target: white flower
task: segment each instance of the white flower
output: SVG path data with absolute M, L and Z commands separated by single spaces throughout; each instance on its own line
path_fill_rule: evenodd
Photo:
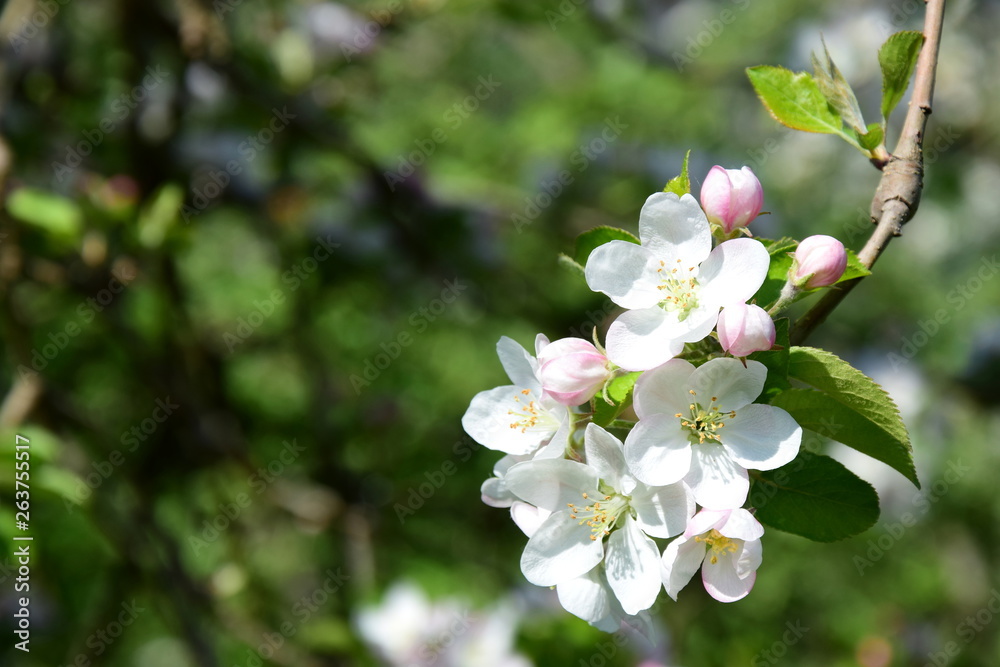
M 703 510 L 694 516 L 683 535 L 670 543 L 664 551 L 661 561 L 662 582 L 669 596 L 676 601 L 679 592 L 688 582 L 701 566 L 703 583 L 709 595 L 721 602 L 733 602 L 746 596 L 755 584 L 756 572 L 762 561 L 762 549 L 760 539 L 764 531 L 763 526 L 745 509 L 720 511 Z
M 522 572 L 531 583 L 542 586 L 558 586 L 589 572 L 601 563 L 609 586 L 626 614 L 632 615 L 651 606 L 659 590 L 656 543 L 648 536 L 669 537 L 681 532 L 695 509 L 689 489 L 682 483 L 652 487 L 638 481 L 628 474 L 620 441 L 595 424 L 588 424 L 585 434 L 586 464 L 564 459 L 536 459 L 514 465 L 507 472 L 504 483 L 513 494 L 541 511 L 550 512 L 533 531 L 521 559 Z M 512 510 L 516 521 L 521 510 Z M 544 516 L 536 513 L 536 520 Z
M 721 307 L 747 301 L 759 288 L 766 276 L 770 259 L 765 247 L 754 239 L 736 239 L 724 242 L 713 249 L 709 222 L 693 196 L 687 194 L 680 198 L 671 193 L 655 193 L 648 198 L 641 211 L 639 225 L 640 245 L 618 240 L 596 247 L 586 264 L 586 279 L 592 289 L 606 294 L 618 305 L 629 310 L 612 323 L 607 335 L 608 358 L 625 370 L 646 370 L 657 367 L 678 354 L 686 342 L 696 342 L 708 336 L 716 324 Z
M 536 454 L 543 445 L 551 444 L 556 456 L 561 456 L 567 443 L 571 425 L 569 409 L 544 393 L 539 378 L 539 363 L 524 348 L 510 338 L 502 337 L 497 345 L 498 356 L 513 384 L 481 392 L 474 397 L 462 419 L 463 428 L 475 441 L 491 449 L 517 456 Z M 549 343 L 545 336 L 538 334 L 535 347 L 539 351 Z
M 637 381 L 634 392 L 634 407 L 639 420 L 626 439 L 625 456 L 631 473 L 645 484 L 662 485 L 684 480 L 692 489 L 698 505 L 712 509 L 734 509 L 745 502 L 749 488 L 747 469 L 770 470 L 788 463 L 797 455 L 801 440 L 801 428 L 787 412 L 777 407 L 751 403 L 762 391 L 767 371 L 763 364 L 750 360 L 744 365 L 735 358 L 716 358 L 696 368 L 687 361 L 676 359 L 642 375 Z

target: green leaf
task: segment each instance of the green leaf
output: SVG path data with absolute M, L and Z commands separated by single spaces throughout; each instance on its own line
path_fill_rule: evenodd
M 857 255 L 853 250 L 847 249 L 848 263 L 844 273 L 836 283 L 839 283 L 856 278 L 863 277 L 871 275 L 871 271 L 862 264 Z
M 19 188 L 10 195 L 7 202 L 7 210 L 14 217 L 26 223 L 64 240 L 74 241 L 78 239 L 83 229 L 83 216 L 81 210 L 73 200 L 41 190 L 30 188 Z
M 663 192 L 673 193 L 678 195 L 679 197 L 691 193 L 689 174 L 689 159 L 691 151 L 689 149 L 685 155 L 680 174 L 669 181 L 664 188 Z
M 869 151 L 873 151 L 884 142 L 884 132 L 880 124 L 876 123 L 868 124 L 867 133 L 859 133 L 858 140 L 862 147 Z
M 594 411 L 593 422 L 601 427 L 608 427 L 631 403 L 633 388 L 641 372 L 631 372 L 624 375 L 617 377 L 611 381 L 608 387 L 608 396 L 615 404 L 610 406 L 600 393 L 593 398 L 595 407 Z
M 790 253 L 794 251 L 797 246 L 797 241 L 789 238 L 784 238 L 777 240 L 759 239 L 767 248 L 770 255 L 770 263 L 765 280 L 753 298 L 757 305 L 767 310 L 778 300 L 781 291 L 786 282 L 788 273 L 792 264 L 792 259 Z
M 862 533 L 875 524 L 879 515 L 878 497 L 873 487 L 833 459 L 803 450 L 791 463 L 774 470 L 753 473 L 754 481 L 749 500 L 757 508 L 755 516 L 763 524 L 819 542 L 831 542 Z
M 824 40 L 823 45 L 823 55 L 822 59 L 817 58 L 816 53 L 812 54 L 812 62 L 814 70 L 814 78 L 820 90 L 828 102 L 839 114 L 847 126 L 855 130 L 859 135 L 866 132 L 866 126 L 856 97 L 851 87 L 833 62 Z
M 156 248 L 161 245 L 171 228 L 176 224 L 184 199 L 184 191 L 178 184 L 168 183 L 160 188 L 153 196 L 151 202 L 143 208 L 138 220 L 138 235 L 140 243 L 147 248 Z
M 641 242 L 632 234 L 624 230 L 608 226 L 598 226 L 579 235 L 576 240 L 575 252 L 573 258 L 581 267 L 585 267 L 590 254 L 597 247 L 613 240 L 620 240 L 638 244 Z
M 829 437 L 887 464 L 901 473 L 919 488 L 919 484 L 912 458 L 912 448 L 907 430 L 891 397 L 873 380 L 830 352 L 810 347 L 792 347 L 789 356 L 789 376 L 809 385 L 813 389 L 792 389 L 776 396 L 770 403 L 789 412 L 802 427 Z
M 829 104 L 813 77 L 806 73 L 794 73 L 784 68 L 769 66 L 757 66 L 746 69 L 748 76 L 759 97 L 772 116 L 778 121 L 791 128 L 809 132 L 837 134 L 853 145 L 858 146 L 857 142 L 843 131 L 841 117 Z
M 557 258 L 558 264 L 562 267 L 567 269 L 571 272 L 577 274 L 582 277 L 585 277 L 585 269 L 575 260 L 564 253 L 559 253 Z
M 882 96 L 881 111 L 883 119 L 887 121 L 892 111 L 901 100 L 906 91 L 924 41 L 924 35 L 917 31 L 902 31 L 891 35 L 878 52 L 879 63 L 882 71 Z
M 788 369 L 790 348 L 789 335 L 789 318 L 780 318 L 775 321 L 776 336 L 775 344 L 779 349 L 752 353 L 748 358 L 763 363 L 767 369 L 767 375 L 763 389 L 757 402 L 768 402 L 776 395 L 790 388 L 788 380 Z

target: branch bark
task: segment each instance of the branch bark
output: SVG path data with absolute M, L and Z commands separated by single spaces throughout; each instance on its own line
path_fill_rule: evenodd
M 898 142 L 885 167 L 871 204 L 871 219 L 876 228 L 858 255 L 862 264 L 870 269 L 886 248 L 893 237 L 901 235 L 902 228 L 917 211 L 923 186 L 923 143 L 927 119 L 930 114 L 943 18 L 945 0 L 927 0 L 924 28 L 925 41 L 918 58 L 912 97 Z M 796 321 L 790 336 L 792 344 L 800 345 L 863 278 L 858 278 L 842 283 L 826 293 L 817 304 Z

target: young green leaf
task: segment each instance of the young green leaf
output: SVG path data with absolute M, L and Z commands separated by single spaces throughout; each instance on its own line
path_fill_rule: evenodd
M 897 407 L 888 394 L 873 380 L 832 353 L 811 347 L 792 347 L 789 356 L 789 377 L 797 379 L 815 389 L 792 389 L 776 396 L 770 403 L 789 412 L 802 427 L 832 438 L 893 467 L 920 488 L 912 458 L 912 449 L 906 428 L 901 419 Z
M 916 64 L 919 53 L 924 41 L 924 35 L 917 31 L 902 31 L 891 35 L 877 53 L 882 73 L 882 95 L 881 112 L 885 123 L 904 95 Z
M 55 237 L 65 241 L 75 241 L 83 230 L 83 215 L 78 205 L 71 199 L 42 190 L 24 187 L 14 190 L 9 196 L 6 206 L 10 215 Z
M 614 405 L 608 404 L 600 393 L 594 397 L 595 412 L 593 418 L 594 423 L 603 427 L 607 427 L 630 405 L 633 388 L 641 372 L 631 372 L 624 375 L 617 377 L 611 381 L 608 387 L 608 397 L 613 401 Z
M 860 135 L 866 133 L 866 126 L 856 97 L 851 87 L 834 63 L 830 55 L 824 40 L 823 45 L 823 59 L 817 58 L 816 53 L 812 53 L 812 62 L 814 70 L 814 78 L 819 88 L 829 103 L 840 115 L 846 125 L 854 130 Z
M 597 247 L 613 240 L 621 240 L 633 243 L 640 244 L 640 240 L 632 234 L 624 230 L 608 226 L 598 226 L 579 235 L 576 240 L 575 250 L 573 258 L 580 266 L 585 267 L 590 254 Z
M 833 459 L 803 450 L 791 463 L 774 470 L 754 473 L 754 482 L 750 494 L 750 502 L 756 509 L 756 518 L 765 525 L 819 542 L 831 542 L 859 534 L 874 525 L 879 515 L 878 497 L 873 487 Z
M 746 69 L 748 76 L 759 97 L 772 116 L 778 121 L 791 128 L 811 132 L 833 134 L 837 134 L 853 145 L 860 148 L 855 140 L 842 129 L 842 118 L 830 105 L 812 76 L 805 72 L 794 73 L 784 68 L 769 66 L 757 66 Z
M 753 298 L 756 304 L 766 310 L 778 300 L 781 291 L 786 282 L 788 273 L 792 264 L 792 258 L 790 254 L 795 250 L 797 243 L 794 239 L 784 238 L 777 240 L 759 239 L 767 248 L 770 255 L 770 263 L 767 275 L 764 282 Z
M 678 195 L 679 197 L 691 193 L 689 174 L 689 159 L 691 151 L 688 150 L 683 161 L 681 173 L 669 181 L 664 188 L 663 192 L 673 193 Z
M 567 269 L 572 273 L 577 274 L 582 278 L 585 277 L 585 268 L 568 255 L 564 253 L 559 253 L 557 257 L 557 261 L 560 266 Z
M 859 133 L 858 140 L 862 147 L 869 151 L 873 151 L 884 142 L 884 133 L 880 124 L 873 123 L 868 126 L 866 133 Z
M 839 283 L 856 278 L 871 275 L 871 271 L 862 264 L 856 253 L 852 250 L 846 248 L 848 259 L 848 263 L 843 275 L 836 283 Z

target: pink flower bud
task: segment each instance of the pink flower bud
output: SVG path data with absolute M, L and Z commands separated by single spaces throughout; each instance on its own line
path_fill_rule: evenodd
M 846 250 L 841 242 L 832 237 L 824 235 L 816 235 L 805 238 L 798 246 L 794 254 L 795 262 L 793 266 L 792 283 L 800 289 L 810 289 L 832 285 L 840 279 L 846 269 L 848 259 Z
M 717 329 L 720 342 L 724 350 L 736 357 L 744 357 L 754 352 L 770 350 L 774 344 L 776 335 L 774 322 L 765 310 L 755 305 L 737 304 L 723 308 L 718 320 Z
M 600 390 L 611 375 L 607 358 L 591 342 L 578 338 L 565 338 L 553 342 L 543 348 L 538 357 L 540 366 L 539 373 L 543 390 L 555 400 L 563 405 L 572 406 L 579 405 L 588 401 Z
M 720 226 L 726 235 L 731 234 L 734 230 L 745 227 L 758 216 L 763 205 L 763 192 L 761 184 L 750 168 L 745 166 L 738 170 L 728 170 L 716 165 L 709 171 L 701 188 L 700 201 L 709 221 Z

